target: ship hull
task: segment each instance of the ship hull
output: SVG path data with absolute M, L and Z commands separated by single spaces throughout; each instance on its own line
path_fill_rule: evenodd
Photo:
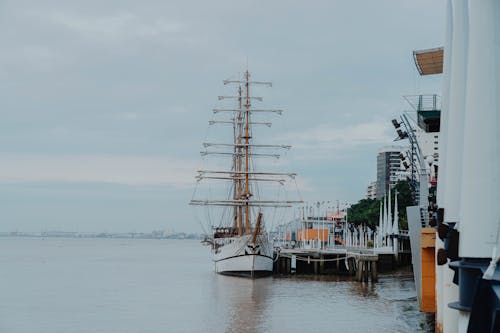
M 220 274 L 255 278 L 265 276 L 271 275 L 273 270 L 273 249 L 265 235 L 260 235 L 254 245 L 249 234 L 241 237 L 236 237 L 224 240 L 225 242 L 218 247 L 214 254 L 215 272 Z
M 239 255 L 241 256 L 230 257 L 216 261 L 215 262 L 215 271 L 220 274 L 247 277 L 257 277 L 268 276 L 272 274 L 273 264 L 273 259 L 270 257 L 258 255 Z

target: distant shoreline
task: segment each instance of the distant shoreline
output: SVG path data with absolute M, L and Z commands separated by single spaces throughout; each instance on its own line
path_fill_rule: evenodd
M 105 232 L 91 233 L 69 232 L 52 231 L 50 232 L 35 233 L 33 232 L 0 232 L 0 238 L 20 237 L 43 238 L 103 238 L 126 239 L 182 239 L 199 240 L 203 239 L 202 235 L 194 233 L 186 233 L 182 232 L 176 233 L 150 232 L 152 233 L 109 233 Z

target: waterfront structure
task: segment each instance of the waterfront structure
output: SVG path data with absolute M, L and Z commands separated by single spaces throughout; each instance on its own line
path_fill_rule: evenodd
M 323 205 L 331 202 L 316 202 L 302 207 L 302 217 L 294 219 L 284 224 L 278 225 L 272 234 L 276 245 L 283 248 L 294 247 L 298 247 L 308 249 L 322 249 L 331 248 L 337 245 L 344 244 L 344 231 L 347 221 L 347 211 L 338 207 L 334 210 L 333 207 L 323 207 Z
M 456 327 L 458 332 L 498 332 L 500 328 L 500 297 L 498 289 L 500 273 L 498 250 L 500 243 L 500 191 L 500 138 L 498 129 L 500 125 L 498 114 L 500 106 L 500 50 L 498 46 L 498 35 L 500 31 L 500 2 L 493 0 L 474 1 L 456 0 L 448 1 L 447 26 L 444 65 L 444 87 L 443 96 L 446 101 L 443 108 L 446 117 L 445 136 L 441 141 L 440 154 L 444 157 L 444 169 L 438 185 L 438 203 L 441 209 L 438 230 L 438 235 L 444 242 L 438 252 L 438 264 L 442 264 L 445 272 L 452 270 L 458 277 L 458 290 L 447 290 L 447 275 L 443 274 L 443 284 L 436 286 L 443 290 L 442 321 L 443 332 L 448 325 Z M 455 314 L 447 313 L 447 308 L 455 309 Z
M 295 248 L 325 250 L 345 247 L 370 249 L 375 253 L 393 254 L 396 261 L 403 245 L 398 241 L 401 237 L 408 239 L 407 230 L 399 231 L 398 192 L 389 190 L 380 207 L 381 211 L 379 225 L 375 227 L 369 227 L 367 223 L 355 224 L 348 222 L 347 210 L 327 211 L 323 214 L 318 210 L 319 215 L 307 215 L 294 219 L 287 223 L 277 226 L 273 233 L 275 246 L 282 248 Z M 304 209 L 304 211 L 314 212 L 313 208 L 309 210 Z
M 262 97 L 250 96 L 250 87 L 254 85 L 272 86 L 270 82 L 250 81 L 250 73 L 246 69 L 243 80 L 225 80 L 224 85 L 233 84 L 237 86 L 237 96 L 219 96 L 219 100 L 232 99 L 237 101 L 237 108 L 213 109 L 214 114 L 230 115 L 229 119 L 225 118 L 210 121 L 209 125 L 229 125 L 232 143 L 203 143 L 205 149 L 201 156 L 222 156 L 229 157 L 229 168 L 225 170 L 198 170 L 198 182 L 204 180 L 226 182 L 224 197 L 215 199 L 211 197 L 191 200 L 190 204 L 217 207 L 221 209 L 217 225 L 213 226 L 213 233 L 206 236 L 204 243 L 211 246 L 215 271 L 221 274 L 255 277 L 271 274 L 273 269 L 273 247 L 266 230 L 264 211 L 268 208 L 288 207 L 302 201 L 274 200 L 262 196 L 270 196 L 271 189 L 260 185 L 269 184 L 283 185 L 287 180 L 294 179 L 295 173 L 264 172 L 256 169 L 256 159 L 260 157 L 270 157 L 279 158 L 279 154 L 269 152 L 269 149 L 290 149 L 288 145 L 255 144 L 252 127 L 262 125 L 270 127 L 272 123 L 253 120 L 253 115 L 271 113 L 282 114 L 282 110 L 274 110 L 254 108 L 250 105 L 255 100 L 262 101 Z M 208 196 L 214 193 L 209 188 Z M 263 147 L 266 151 L 262 152 Z
M 437 207 L 443 204 L 439 201 L 444 197 L 438 193 L 444 188 L 445 178 L 454 172 L 447 172 L 447 166 L 451 160 L 454 170 L 461 170 L 461 161 L 449 157 L 443 149 L 443 145 L 438 140 L 440 134 L 443 141 L 447 140 L 446 131 L 449 120 L 446 115 L 449 105 L 447 97 L 447 90 L 446 85 L 443 90 L 443 111 L 436 102 L 428 103 L 424 110 L 428 113 L 420 112 L 419 117 L 419 128 L 428 134 L 423 136 L 420 140 L 422 148 L 426 157 L 432 156 L 429 168 L 430 183 L 429 196 L 429 217 L 422 226 L 420 238 L 421 247 L 419 252 L 420 256 L 421 275 L 419 277 L 422 293 L 418 296 L 421 301 L 421 310 L 428 312 L 436 312 L 436 327 L 438 332 L 457 332 L 457 313 L 447 306 L 457 292 L 457 286 L 452 283 L 454 272 L 445 266 L 435 264 L 436 251 L 444 245 L 442 240 L 436 234 L 433 227 L 437 222 Z M 420 71 L 421 75 L 440 74 L 443 70 L 443 58 L 444 52 L 443 48 L 438 48 L 413 52 L 429 59 L 425 60 L 415 57 L 417 68 L 432 68 L 432 71 Z M 422 126 L 422 119 L 435 126 Z M 458 152 L 460 148 L 460 138 L 456 138 Z M 443 321 L 444 317 L 448 318 L 445 326 Z M 441 175 L 438 180 L 437 166 Z M 413 228 L 421 226 L 414 223 Z M 427 140 L 431 134 L 435 137 Z M 450 57 L 450 51 L 445 55 Z M 460 47 L 458 42 L 455 47 Z M 459 107 L 455 104 L 454 108 Z M 445 47 L 449 50 L 449 46 Z
M 349 223 L 347 212 L 343 210 L 331 211 L 322 214 L 321 203 L 305 206 L 302 211 L 311 213 L 315 211 L 320 215 L 304 215 L 285 224 L 277 226 L 273 234 L 276 254 L 274 269 L 275 273 L 282 274 L 301 274 L 305 273 L 324 274 L 339 272 L 343 274 L 348 273 L 356 276 L 357 281 L 368 281 L 368 275 L 372 276 L 372 282 L 377 282 L 377 272 L 381 269 L 393 269 L 396 264 L 408 264 L 410 255 L 408 231 L 399 229 L 398 202 L 397 193 L 391 191 L 394 195 L 394 206 L 390 205 L 387 197 L 383 212 L 381 208 L 379 225 L 374 229 L 365 224 L 359 224 Z M 390 208 L 394 207 L 394 211 Z
M 377 157 L 377 165 L 376 198 L 379 199 L 383 198 L 388 192 L 389 188 L 393 188 L 399 180 L 406 180 L 407 173 L 404 169 L 400 155 L 404 155 L 409 148 L 400 146 L 387 146 L 379 149 Z
M 433 226 L 435 218 L 436 200 L 436 188 L 438 172 L 439 156 L 438 148 L 441 125 L 441 108 L 439 95 L 433 95 L 423 95 L 403 96 L 414 110 L 406 112 L 400 118 L 400 122 L 393 118 L 392 122 L 398 135 L 398 139 L 408 139 L 410 144 L 409 153 L 402 157 L 404 166 L 409 172 L 408 177 L 412 191 L 415 206 L 407 206 L 407 212 L 417 293 L 417 297 L 421 310 L 427 312 L 436 312 L 436 281 L 440 281 L 434 264 L 435 250 L 435 232 Z M 443 54 L 442 50 L 438 49 L 415 51 L 414 56 L 420 73 L 435 74 L 439 66 L 437 54 Z
M 410 116 L 408 111 L 402 115 L 399 123 L 395 118 L 392 122 L 397 132 L 399 139 L 409 139 L 410 147 L 407 156 L 403 156 L 403 164 L 409 172 L 408 176 L 412 190 L 415 206 L 407 207 L 407 212 L 417 293 L 420 309 L 425 312 L 436 312 L 436 279 L 434 259 L 435 255 L 435 231 L 430 224 L 429 213 L 433 214 L 435 207 L 435 194 L 437 178 L 437 168 L 439 161 L 438 145 L 439 141 L 441 109 L 439 95 L 424 95 L 404 96 L 407 101 L 411 106 L 415 116 Z M 443 54 L 439 49 L 433 49 L 414 52 L 419 55 L 414 57 L 417 61 L 427 58 L 426 62 L 418 66 L 419 72 L 435 74 L 439 64 L 434 63 L 438 59 L 434 56 L 428 57 L 427 53 L 434 54 Z M 427 70 L 429 65 L 432 70 Z
M 408 138 L 410 142 L 410 152 L 409 156 L 410 170 L 410 177 L 412 189 L 415 194 L 415 206 L 407 207 L 408 223 L 409 227 L 417 295 L 421 311 L 428 312 L 436 312 L 437 303 L 436 298 L 439 292 L 436 288 L 436 284 L 439 280 L 439 271 L 435 266 L 435 231 L 433 227 L 436 204 L 435 199 L 439 160 L 439 135 L 441 128 L 441 108 L 439 96 L 435 95 L 425 95 L 405 96 L 405 98 L 412 107 L 417 117 L 409 117 L 405 114 L 400 119 L 405 128 L 406 132 L 398 131 L 399 138 Z M 436 74 L 439 67 L 439 57 L 435 55 L 443 54 L 441 49 L 414 51 L 414 58 L 420 73 L 427 73 L 422 75 Z M 393 119 L 394 126 L 399 129 L 400 123 Z M 410 122 L 410 118 L 415 118 L 417 121 Z
M 431 217 L 432 225 L 437 224 L 437 234 L 434 228 L 422 228 L 422 238 L 414 238 L 422 243 L 422 256 L 421 267 L 416 267 L 417 289 L 421 286 L 419 294 L 424 295 L 424 276 L 435 277 L 435 289 L 436 332 L 500 332 L 500 271 L 498 250 L 500 246 L 500 191 L 500 163 L 499 110 L 500 52 L 496 38 L 500 29 L 500 2 L 492 0 L 477 1 L 465 0 L 448 0 L 447 5 L 447 27 L 444 51 L 441 61 L 444 75 L 441 136 L 439 144 L 439 166 L 436 203 L 439 208 Z M 424 240 L 430 249 L 433 244 L 436 249 L 436 260 L 433 247 L 428 265 L 424 267 Z M 410 206 L 407 220 L 418 220 L 418 213 Z

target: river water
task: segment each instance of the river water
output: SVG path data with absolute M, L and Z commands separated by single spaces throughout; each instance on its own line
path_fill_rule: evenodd
M 345 277 L 272 277 L 253 280 L 218 275 L 213 272 L 208 248 L 201 246 L 199 241 L 183 240 L 85 239 L 33 238 L 0 238 L 0 332 L 4 333 L 135 332 L 288 332 L 431 332 L 430 317 L 418 311 L 412 276 L 408 273 L 381 275 L 377 284 L 359 283 Z

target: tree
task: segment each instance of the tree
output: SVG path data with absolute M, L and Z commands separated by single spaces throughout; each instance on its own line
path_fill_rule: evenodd
M 366 224 L 374 229 L 377 224 L 378 226 L 379 214 L 379 200 L 375 199 L 361 199 L 358 203 L 351 206 L 348 210 L 348 221 L 357 225 L 360 224 Z
M 365 224 L 374 229 L 379 225 L 379 212 L 381 200 L 373 199 L 362 199 L 357 203 L 352 205 L 348 210 L 348 221 L 357 225 L 360 224 Z M 412 206 L 413 204 L 411 193 L 411 189 L 407 181 L 399 181 L 391 191 L 391 206 L 394 207 L 394 201 L 396 190 L 398 193 L 398 206 L 399 224 L 400 230 L 407 230 L 408 226 L 406 210 L 406 206 Z

